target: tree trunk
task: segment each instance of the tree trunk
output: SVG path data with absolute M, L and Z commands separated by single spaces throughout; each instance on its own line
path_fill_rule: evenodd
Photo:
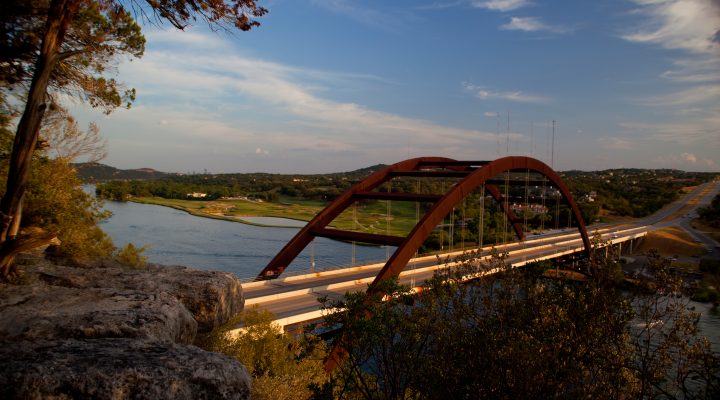
M 16 212 L 14 216 L 12 217 L 10 226 L 7 235 L 7 240 L 14 240 L 16 236 L 17 236 L 19 232 L 21 219 L 22 215 L 22 209 L 23 199 L 21 199 Z
M 22 235 L 11 241 L 12 245 L 10 246 L 3 246 L 0 250 L 0 274 L 0 278 L 6 279 L 15 272 L 12 262 L 15 256 L 20 253 L 26 251 L 50 244 L 59 244 L 60 242 L 57 237 L 56 233 L 42 232 L 33 232 L 29 234 Z M 8 262 L 11 264 L 4 264 Z
M 2 223 L 2 230 L 0 234 L 0 242 L 4 251 L 0 255 L 0 269 L 7 269 L 11 262 L 6 258 L 13 257 L 13 252 L 8 248 L 13 246 L 8 234 L 14 218 L 19 216 L 20 205 L 26 189 L 33 153 L 37 144 L 40 126 L 46 107 L 47 88 L 53 71 L 57 63 L 59 51 L 69 24 L 79 7 L 79 0 L 52 0 L 49 10 L 40 52 L 36 63 L 25 109 L 18 125 L 14 141 L 8 173 L 6 190 L 0 203 L 0 219 Z

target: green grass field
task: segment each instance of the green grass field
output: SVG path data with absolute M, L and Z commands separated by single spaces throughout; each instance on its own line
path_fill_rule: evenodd
M 238 219 L 242 217 L 278 217 L 305 221 L 309 221 L 325 207 L 325 203 L 317 201 L 283 198 L 278 202 L 259 202 L 243 200 L 227 200 L 205 201 L 166 199 L 157 197 L 138 197 L 131 200 L 139 203 L 161 205 L 186 211 L 196 216 L 228 220 L 239 222 L 249 223 Z M 339 229 L 370 233 L 406 236 L 416 223 L 416 203 L 398 202 L 390 202 L 390 217 L 386 218 L 388 214 L 387 201 L 377 201 L 366 204 L 362 204 L 349 208 L 333 221 L 332 227 Z

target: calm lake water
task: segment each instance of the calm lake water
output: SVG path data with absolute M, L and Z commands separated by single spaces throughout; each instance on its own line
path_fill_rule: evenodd
M 115 245 L 119 247 L 131 242 L 136 245 L 149 245 L 145 253 L 151 262 L 172 265 L 183 265 L 200 269 L 219 270 L 232 272 L 242 279 L 254 277 L 295 234 L 299 228 L 260 227 L 236 222 L 197 217 L 179 210 L 155 205 L 106 201 L 105 208 L 113 213 L 112 217 L 101 224 L 102 229 L 113 239 Z M 329 269 L 350 265 L 352 261 L 352 244 L 319 238 L 299 256 L 286 273 L 297 273 L 310 270 L 310 255 L 314 252 L 316 270 Z M 364 263 L 385 261 L 386 248 L 370 246 L 355 246 L 355 263 Z M 252 218 L 253 222 L 277 225 L 303 225 L 294 220 Z

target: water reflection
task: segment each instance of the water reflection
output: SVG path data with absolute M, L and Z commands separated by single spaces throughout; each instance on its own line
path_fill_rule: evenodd
M 104 207 L 113 213 L 113 217 L 101 225 L 119 247 L 131 242 L 137 245 L 150 245 L 145 253 L 151 262 L 173 265 L 185 265 L 200 269 L 221 270 L 235 273 L 240 278 L 254 277 L 297 232 L 298 228 L 276 228 L 255 226 L 234 222 L 196 217 L 182 211 L 154 205 L 107 201 Z M 322 238 L 317 238 L 314 245 L 308 247 L 288 269 L 288 273 L 310 270 L 310 253 L 314 253 L 316 270 L 330 269 L 351 264 L 352 260 L 352 249 L 350 244 Z M 356 246 L 355 263 L 379 262 L 385 259 L 385 248 L 371 246 Z

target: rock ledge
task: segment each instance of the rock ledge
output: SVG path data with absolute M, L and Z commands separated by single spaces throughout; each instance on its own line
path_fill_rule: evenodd
M 241 311 L 244 303 L 240 282 L 230 273 L 192 270 L 188 268 L 154 265 L 138 270 L 108 264 L 93 268 L 66 267 L 43 261 L 22 268 L 30 283 L 19 285 L 0 284 L 0 359 L 7 360 L 0 364 L 0 398 L 87 398 L 110 399 L 142 398 L 163 399 L 200 399 L 204 398 L 237 399 L 249 398 L 250 378 L 244 367 L 237 361 L 223 355 L 204 351 L 191 345 L 197 333 L 209 332 Z

